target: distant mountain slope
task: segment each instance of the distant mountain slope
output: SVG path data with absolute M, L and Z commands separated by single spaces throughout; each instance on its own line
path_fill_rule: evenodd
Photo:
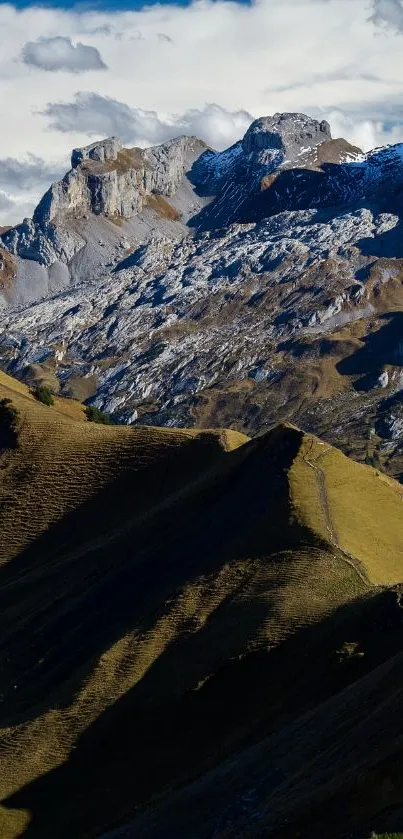
M 13 280 L 2 287 L 3 305 L 30 302 L 79 282 L 102 276 L 121 261 L 122 251 L 131 251 L 154 236 L 166 236 L 177 241 L 195 231 L 201 232 L 240 223 L 256 222 L 282 212 L 310 209 L 376 205 L 379 212 L 395 213 L 401 197 L 403 186 L 403 145 L 377 150 L 366 155 L 342 139 L 332 140 L 329 125 L 302 114 L 286 113 L 255 119 L 242 140 L 223 152 L 210 151 L 198 138 L 183 136 L 149 149 L 123 148 L 118 138 L 112 137 L 72 151 L 71 167 L 62 180 L 51 185 L 39 203 L 32 218 L 0 234 L 0 243 L 15 258 Z
M 280 426 L 254 442 L 234 432 L 96 426 L 65 414 L 62 400 L 55 409 L 36 402 L 21 384 L 2 376 L 0 397 L 10 398 L 19 411 L 18 444 L 0 454 L 2 554 L 0 573 L 0 735 L 1 835 L 6 839 L 95 838 L 116 825 L 131 821 L 137 811 L 170 789 L 174 790 L 304 713 L 391 655 L 402 641 L 398 589 L 387 588 L 403 576 L 402 490 L 398 484 L 356 464 L 291 426 Z
M 12 280 L 1 286 L 3 304 L 26 302 L 54 293 L 75 283 L 100 276 L 137 244 L 148 241 L 152 235 L 166 235 L 179 240 L 187 233 L 186 221 L 204 206 L 204 199 L 198 199 L 187 177 L 193 163 L 207 147 L 203 142 L 191 137 L 181 137 L 150 149 L 125 149 L 117 138 L 113 137 L 82 149 L 73 149 L 72 166 L 61 181 L 52 184 L 39 203 L 32 218 L 0 233 L 0 242 L 14 258 Z

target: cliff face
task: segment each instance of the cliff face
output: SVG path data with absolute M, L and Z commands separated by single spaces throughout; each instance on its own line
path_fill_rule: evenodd
M 302 148 L 315 146 L 327 140 L 331 140 L 331 133 L 329 124 L 324 120 L 320 122 L 303 114 L 294 113 L 277 113 L 273 116 L 259 118 L 251 124 L 242 141 L 243 150 L 247 154 L 257 153 L 269 149 L 276 149 L 283 155 L 283 159 L 294 160 L 301 152 Z
M 84 214 L 90 212 L 98 215 L 131 217 L 141 211 L 146 197 L 154 193 L 171 196 L 175 193 L 185 173 L 189 160 L 189 154 L 200 153 L 205 146 L 194 137 L 180 137 L 157 147 L 149 149 L 124 149 L 118 138 L 110 138 L 81 149 L 74 149 L 72 153 L 72 168 L 61 181 L 53 184 L 43 197 L 35 211 L 33 221 L 41 226 L 71 212 Z
M 126 148 L 114 137 L 73 150 L 70 169 L 62 180 L 52 185 L 38 204 L 33 217 L 0 235 L 0 242 L 10 254 L 16 256 L 16 280 L 10 292 L 0 296 L 0 303 L 28 302 L 60 290 L 70 284 L 102 277 L 121 261 L 122 251 L 133 251 L 149 242 L 152 238 L 179 241 L 194 231 L 200 233 L 232 225 L 255 223 L 283 212 L 371 206 L 382 212 L 400 214 L 403 174 L 403 146 L 386 147 L 365 155 L 342 139 L 332 140 L 328 123 L 301 114 L 284 113 L 255 120 L 242 139 L 225 151 L 215 152 L 194 137 L 180 137 L 150 149 Z
M 214 152 L 193 139 L 182 138 L 149 150 L 124 149 L 115 138 L 73 152 L 73 167 L 63 180 L 48 191 L 32 219 L 2 234 L 9 252 L 15 254 L 12 280 L 0 293 L 9 309 L 3 316 L 0 355 L 10 371 L 21 374 L 32 365 L 55 363 L 61 387 L 73 393 L 77 382 L 90 381 L 96 406 L 125 419 L 158 424 L 222 426 L 234 423 L 253 435 L 282 418 L 302 425 L 356 451 L 359 458 L 374 457 L 375 436 L 381 440 L 376 455 L 385 463 L 400 431 L 403 414 L 402 310 L 403 306 L 403 143 L 364 154 L 341 139 L 329 140 L 327 126 L 295 113 L 256 121 L 241 141 L 222 152 Z M 403 436 L 395 462 L 393 474 L 403 474 Z M 363 448 L 362 419 L 366 414 L 368 447 Z M 54 355 L 60 344 L 67 348 L 63 359 Z
M 6 231 L 0 239 L 7 250 L 25 262 L 31 261 L 31 274 L 39 268 L 61 265 L 56 286 L 66 283 L 66 265 L 73 280 L 82 279 L 70 263 L 80 251 L 81 272 L 84 277 L 88 274 L 97 275 L 105 263 L 106 251 L 98 247 L 105 235 L 105 220 L 109 219 L 120 224 L 139 217 L 150 201 L 162 196 L 169 198 L 175 194 L 194 162 L 206 149 L 205 143 L 192 137 L 180 137 L 159 146 L 143 150 L 138 148 L 126 149 L 116 137 L 72 151 L 72 167 L 61 181 L 52 184 L 39 203 L 32 218 Z M 119 228 L 115 228 L 114 234 L 107 230 L 113 240 L 108 252 L 110 256 L 119 246 Z M 154 224 L 148 224 L 148 228 L 163 227 L 164 223 L 156 217 Z M 180 219 L 180 208 L 171 211 L 170 219 Z M 19 272 L 25 284 L 25 265 Z M 147 232 L 147 225 L 143 225 L 138 236 Z M 19 293 L 24 300 L 24 289 Z M 59 280 L 60 270 L 64 278 Z M 183 234 L 183 224 L 179 233 Z

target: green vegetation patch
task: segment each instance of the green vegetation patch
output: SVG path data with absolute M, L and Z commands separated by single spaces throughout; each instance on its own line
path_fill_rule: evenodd
M 399 832 L 400 833 L 389 833 L 377 834 L 373 833 L 371 837 L 371 839 L 403 839 L 403 833 Z
M 90 405 L 85 408 L 85 413 L 88 421 L 104 425 L 109 425 L 113 424 L 110 415 L 102 411 L 98 408 Z
M 54 405 L 54 397 L 52 391 L 46 386 L 42 385 L 38 385 L 33 392 L 36 399 L 45 405 L 50 406 Z

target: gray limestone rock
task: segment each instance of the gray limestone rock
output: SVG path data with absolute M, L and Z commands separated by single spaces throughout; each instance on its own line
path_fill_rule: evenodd
M 403 181 L 403 154 L 400 146 L 387 147 L 365 155 L 342 141 L 332 141 L 328 124 L 303 115 L 286 113 L 262 118 L 253 122 L 242 140 L 222 152 L 214 152 L 194 137 L 179 137 L 150 149 L 124 148 L 115 136 L 72 151 L 72 169 L 57 183 L 52 184 L 37 206 L 33 217 L 0 235 L 1 244 L 16 257 L 17 274 L 21 275 L 23 262 L 36 263 L 46 268 L 50 289 L 98 277 L 117 262 L 116 252 L 123 237 L 127 251 L 166 234 L 179 242 L 186 234 L 190 240 L 195 232 L 223 229 L 234 223 L 251 224 L 288 212 L 353 206 L 364 199 L 383 213 L 376 244 L 382 255 L 399 253 L 401 229 L 396 209 Z M 325 315 L 330 319 L 344 315 L 344 302 L 332 299 L 328 312 L 308 315 L 316 326 Z M 359 305 L 361 290 L 351 277 L 351 300 Z M 363 246 L 371 254 L 372 232 Z M 67 272 L 58 267 L 50 275 L 48 267 L 67 265 Z M 42 279 L 38 285 L 38 297 L 43 293 Z M 234 263 L 233 276 L 241 269 Z
M 183 177 L 188 164 L 188 155 L 193 151 L 202 150 L 202 144 L 193 137 L 180 137 L 159 146 L 147 150 L 135 149 L 122 149 L 121 143 L 114 138 L 73 152 L 75 167 L 69 171 L 61 181 L 52 185 L 39 204 L 34 215 L 34 221 L 41 226 L 47 222 L 73 212 L 80 215 L 91 213 L 98 215 L 131 217 L 141 212 L 148 195 L 155 193 L 169 197 L 174 195 Z M 78 154 L 83 155 L 80 162 Z
M 277 113 L 273 116 L 265 117 L 255 120 L 249 128 L 244 137 L 242 143 L 243 150 L 247 154 L 252 154 L 266 149 L 277 150 L 282 153 L 283 159 L 294 160 L 300 154 L 302 149 L 306 149 L 332 139 L 329 124 L 324 120 L 320 122 L 316 120 L 299 113 Z
M 92 144 L 82 149 L 73 149 L 72 160 L 73 167 L 60 182 L 53 183 L 39 203 L 32 217 L 3 234 L 2 241 L 10 252 L 23 258 L 36 261 L 43 265 L 50 265 L 56 261 L 68 263 L 76 253 L 85 243 L 75 229 L 74 219 L 84 219 L 89 216 L 119 217 L 129 219 L 141 213 L 151 195 L 171 197 L 175 195 L 191 163 L 206 147 L 194 137 L 180 137 L 151 149 L 123 149 L 120 141 L 113 137 L 102 142 Z
M 73 169 L 85 160 L 92 160 L 102 162 L 106 160 L 116 160 L 118 154 L 122 149 L 122 143 L 117 137 L 111 137 L 104 140 L 95 142 L 85 147 L 73 149 L 71 157 L 71 165 Z

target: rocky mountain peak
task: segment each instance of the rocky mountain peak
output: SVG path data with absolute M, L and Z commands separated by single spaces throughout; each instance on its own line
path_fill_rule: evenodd
M 266 149 L 279 150 L 285 159 L 294 160 L 302 150 L 332 139 L 329 123 L 324 120 L 320 122 L 303 114 L 295 113 L 277 113 L 272 116 L 263 117 L 256 120 L 251 124 L 242 141 L 242 149 L 247 154 L 252 154 Z
M 146 197 L 154 193 L 171 196 L 176 190 L 187 167 L 191 165 L 194 153 L 201 153 L 203 145 L 194 138 L 180 137 L 150 149 L 124 148 L 119 138 L 111 137 L 82 148 L 73 149 L 71 160 L 72 168 L 61 181 L 53 184 L 37 206 L 32 220 L 41 226 L 54 220 L 65 218 L 67 214 L 82 215 L 89 213 L 97 215 L 131 217 L 141 212 Z
M 125 148 L 116 136 L 72 150 L 72 167 L 61 180 L 51 186 L 39 203 L 32 218 L 0 234 L 0 245 L 15 258 L 15 280 L 12 291 L 0 295 L 0 305 L 12 296 L 17 300 L 37 299 L 52 290 L 57 291 L 70 283 L 98 277 L 118 263 L 125 247 L 128 251 L 161 236 L 176 241 L 235 224 L 250 224 L 287 212 L 356 206 L 370 202 L 382 212 L 400 213 L 403 176 L 403 146 L 389 147 L 365 154 L 342 139 L 332 140 L 329 124 L 298 113 L 277 113 L 254 121 L 242 139 L 224 151 L 214 151 L 196 137 L 180 136 L 152 148 Z
M 116 160 L 119 152 L 123 149 L 122 142 L 115 136 L 103 140 L 95 142 L 84 147 L 73 149 L 71 157 L 71 167 L 75 168 L 85 160 L 94 160 L 103 163 L 107 160 Z

